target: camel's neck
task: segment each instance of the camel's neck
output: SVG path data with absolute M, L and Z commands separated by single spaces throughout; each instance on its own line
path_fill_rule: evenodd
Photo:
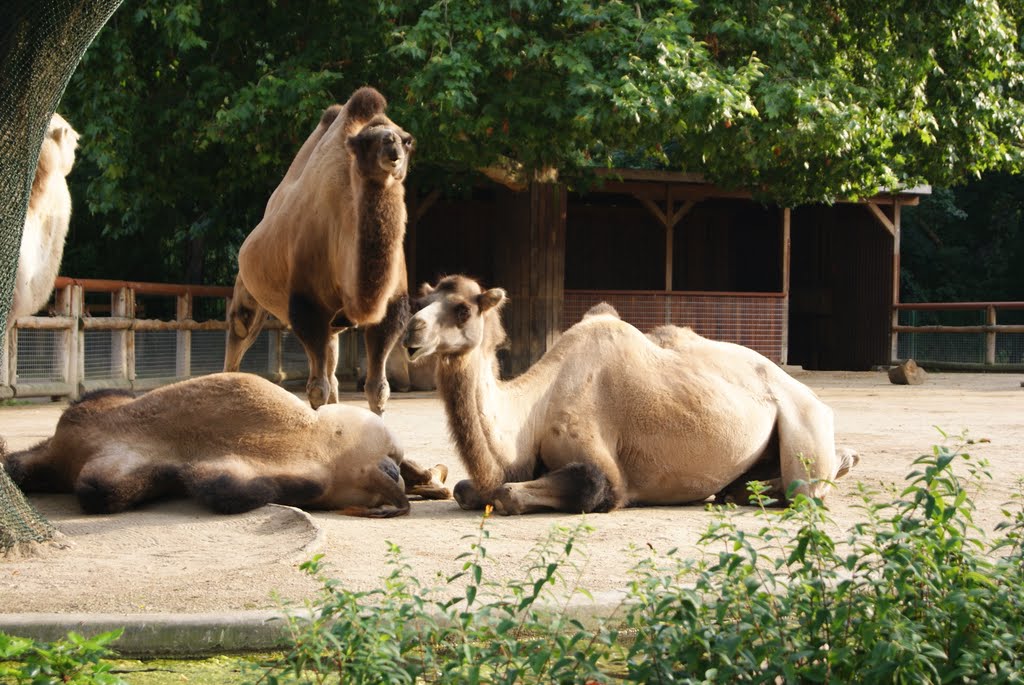
M 359 258 L 358 263 L 358 287 L 359 299 L 364 303 L 374 303 L 388 299 L 395 285 L 396 263 L 403 253 L 403 244 L 407 218 L 404 196 L 404 186 L 399 182 L 392 182 L 385 185 L 374 182 L 364 182 L 357 196 Z
M 533 421 L 538 403 L 543 401 L 549 386 L 548 382 L 520 383 L 509 384 L 500 381 L 496 375 L 495 349 L 478 348 L 457 358 L 440 355 L 437 374 L 438 388 L 446 407 L 450 431 L 469 474 L 481 492 L 487 493 L 504 482 L 529 479 L 533 472 L 538 439 Z

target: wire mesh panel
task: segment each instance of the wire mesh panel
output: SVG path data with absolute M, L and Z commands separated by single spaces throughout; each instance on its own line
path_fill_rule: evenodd
M 192 331 L 191 336 L 190 354 L 191 358 L 191 374 L 195 376 L 218 372 L 222 371 L 224 362 L 226 331 Z
M 135 331 L 135 370 L 136 378 L 152 378 L 175 377 L 177 367 L 177 331 Z
M 100 380 L 120 378 L 122 367 L 120 361 L 114 361 L 114 354 L 116 347 L 115 338 L 125 334 L 121 332 L 96 330 L 96 331 L 84 331 L 84 379 L 89 380 Z
M 898 338 L 898 354 L 900 359 L 913 359 L 919 363 L 926 361 L 935 362 L 981 364 L 985 363 L 986 343 L 985 333 L 953 333 L 923 332 L 921 333 L 901 333 Z
M 281 356 L 282 370 L 290 376 L 294 375 L 299 376 L 307 374 L 309 369 L 307 356 L 304 348 L 296 336 L 290 330 L 284 332 L 282 336 L 282 352 Z
M 725 294 L 600 291 L 570 291 L 566 290 L 563 312 L 563 329 L 579 321 L 589 308 L 601 302 L 607 302 L 617 309 L 621 318 L 645 332 L 664 324 L 688 326 L 701 335 L 711 339 L 736 343 L 749 347 L 776 362 L 782 361 L 783 331 L 787 313 L 785 299 L 780 296 L 768 296 Z
M 263 329 L 246 353 L 241 362 L 240 371 L 260 374 L 267 374 L 269 367 L 270 343 L 271 332 L 265 329 Z
M 19 330 L 17 344 L 17 375 L 19 383 L 32 382 L 62 382 L 66 380 L 64 376 L 65 362 L 59 338 L 64 332 L 48 330 Z

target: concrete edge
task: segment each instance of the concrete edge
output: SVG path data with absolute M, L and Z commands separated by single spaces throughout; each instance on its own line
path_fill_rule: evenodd
M 300 621 L 310 621 L 313 613 L 306 611 L 287 613 L 283 611 L 265 610 L 188 614 L 75 614 L 40 613 L 0 614 L 0 632 L 44 642 L 54 642 L 72 631 L 88 637 L 123 628 L 123 635 L 111 645 L 118 654 L 125 657 L 198 656 L 215 653 L 270 651 L 286 647 L 290 642 L 289 615 Z
M 122 628 L 124 633 L 111 647 L 124 658 L 183 657 L 197 657 L 214 654 L 285 650 L 291 643 L 290 619 L 301 624 L 311 622 L 318 613 L 308 607 L 291 610 L 266 610 L 232 611 L 189 614 L 181 613 L 97 614 L 85 613 L 0 613 L 0 632 L 43 642 L 52 642 L 64 638 L 70 630 L 87 637 Z M 621 614 L 627 596 L 623 590 L 596 594 L 590 597 L 576 596 L 568 600 L 546 603 L 538 607 L 591 626 Z

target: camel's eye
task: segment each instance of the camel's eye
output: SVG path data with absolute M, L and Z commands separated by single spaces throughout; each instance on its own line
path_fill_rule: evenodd
M 459 326 L 463 325 L 470 319 L 471 313 L 469 305 L 465 303 L 458 303 L 454 309 L 454 315 Z
M 414 141 L 413 136 L 408 136 L 402 139 L 403 144 L 407 149 L 411 149 L 413 145 Z

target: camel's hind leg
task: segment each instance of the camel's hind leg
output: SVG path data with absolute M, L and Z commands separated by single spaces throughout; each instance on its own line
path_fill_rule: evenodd
M 71 489 L 67 477 L 55 461 L 51 452 L 53 438 L 47 438 L 32 448 L 0 456 L 0 462 L 15 484 L 23 491 L 29 493 L 51 492 L 56 493 L 67 492 Z
M 324 483 L 310 477 L 284 473 L 269 474 L 261 472 L 241 458 L 229 455 L 222 458 L 193 464 L 185 469 L 182 476 L 187 492 L 205 506 L 216 512 L 225 514 L 242 513 L 270 503 L 303 506 L 323 495 L 325 491 Z
M 225 352 L 224 371 L 234 372 L 239 370 L 243 356 L 258 336 L 269 313 L 250 294 L 239 276 L 237 276 L 232 297 L 227 314 L 227 335 Z
M 179 472 L 180 465 L 157 461 L 127 447 L 116 446 L 108 448 L 86 464 L 82 469 L 74 485 L 74 491 L 84 512 L 94 514 L 116 513 L 130 509 L 150 500 L 182 494 L 183 490 Z
M 366 328 L 365 338 L 367 357 L 367 370 L 364 391 L 371 410 L 381 415 L 390 396 L 390 389 L 385 370 L 386 363 L 392 349 L 403 333 L 410 317 L 408 294 L 403 294 L 389 303 L 384 318 L 380 323 Z
M 779 452 L 783 489 L 787 494 L 795 481 L 802 481 L 795 491 L 811 497 L 824 497 L 837 477 L 844 475 L 857 463 L 856 454 L 848 450 L 837 451 L 835 444 L 833 411 L 819 402 L 806 402 L 801 405 L 785 407 L 779 413 L 778 420 Z

